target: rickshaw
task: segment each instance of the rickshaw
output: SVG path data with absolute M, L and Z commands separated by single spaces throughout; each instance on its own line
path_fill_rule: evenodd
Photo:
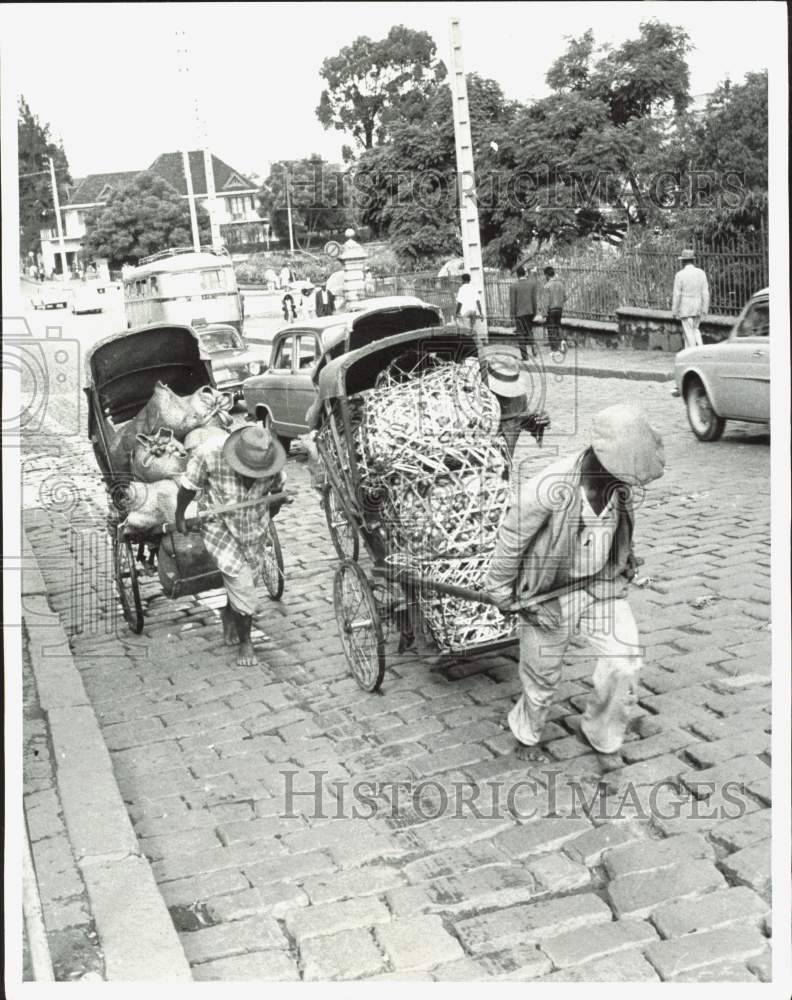
M 443 598 L 456 598 L 492 608 L 493 600 L 484 591 L 433 579 L 401 560 L 394 562 L 389 532 L 376 497 L 371 495 L 360 472 L 354 439 L 354 398 L 377 385 L 378 376 L 387 369 L 404 370 L 406 378 L 421 372 L 423 365 L 451 361 L 459 363 L 479 356 L 473 335 L 454 325 L 393 335 L 328 362 L 318 373 L 318 399 L 310 418 L 325 478 L 323 502 L 333 543 L 340 558 L 334 577 L 334 608 L 340 639 L 353 676 L 364 690 L 375 693 L 383 683 L 386 668 L 385 629 L 398 629 L 400 653 L 415 642 L 415 625 L 421 625 L 420 598 L 430 593 Z M 507 636 L 468 645 L 449 646 L 441 651 L 441 656 L 492 651 L 512 645 L 517 641 L 514 620 Z M 358 561 L 360 541 L 374 564 L 368 573 Z M 553 591 L 529 601 L 536 604 L 557 595 Z
M 292 499 L 288 493 L 271 494 L 257 500 L 204 512 L 187 520 L 189 534 L 177 537 L 174 523 L 164 523 L 144 532 L 123 527 L 128 511 L 131 476 L 114 455 L 112 445 L 124 425 L 138 414 L 150 399 L 158 382 L 184 397 L 207 385 L 215 388 L 211 364 L 191 326 L 155 324 L 109 336 L 95 344 L 86 356 L 86 393 L 88 400 L 88 434 L 108 495 L 108 527 L 112 548 L 113 573 L 123 615 L 131 631 L 139 634 L 145 625 L 139 578 L 141 573 L 152 574 L 161 554 L 167 553 L 169 567 L 162 586 L 167 597 L 176 598 L 221 588 L 224 582 L 197 529 L 210 518 L 254 506 L 263 508 L 264 519 L 258 553 L 260 574 L 272 600 L 280 600 L 284 586 L 283 558 L 276 528 L 267 511 L 271 504 Z

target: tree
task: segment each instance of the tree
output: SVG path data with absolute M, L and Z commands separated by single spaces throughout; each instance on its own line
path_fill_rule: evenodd
M 53 158 L 60 201 L 65 203 L 71 179 L 67 158 L 62 143 L 54 141 L 50 134 L 50 125 L 41 123 L 31 110 L 23 96 L 19 102 L 18 127 L 18 144 L 20 253 L 24 256 L 29 252 L 37 253 L 40 245 L 40 229 L 55 229 L 56 224 L 49 168 L 49 157 Z
M 288 242 L 288 211 L 286 197 L 287 177 L 290 188 L 294 237 L 297 244 L 306 249 L 317 234 L 336 233 L 346 227 L 350 219 L 345 203 L 344 176 L 339 166 L 322 160 L 317 153 L 306 158 L 292 161 L 279 161 L 273 164 L 259 196 L 262 213 L 270 218 L 274 233 L 282 241 Z
M 398 119 L 417 120 L 423 114 L 428 92 L 446 76 L 445 65 L 437 58 L 435 43 L 427 32 L 413 30 L 401 25 L 394 25 L 384 39 L 375 42 L 366 36 L 360 36 L 334 56 L 324 59 L 319 73 L 328 85 L 322 92 L 315 114 L 326 129 L 334 128 L 351 134 L 360 149 L 370 149 L 387 138 L 391 123 Z
M 142 257 L 174 247 L 192 245 L 192 237 L 189 207 L 186 200 L 163 178 L 145 171 L 136 176 L 132 182 L 113 194 L 104 209 L 92 213 L 87 220 L 87 232 L 82 244 L 86 256 L 107 258 L 111 268 L 118 269 L 124 264 L 135 264 Z M 208 213 L 199 205 L 197 209 L 201 244 L 210 242 L 211 234 Z

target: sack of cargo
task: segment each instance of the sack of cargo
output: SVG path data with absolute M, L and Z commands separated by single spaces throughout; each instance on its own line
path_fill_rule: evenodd
M 172 430 L 160 428 L 156 434 L 151 435 L 141 434 L 137 435 L 135 447 L 132 454 L 130 465 L 132 477 L 146 483 L 151 483 L 166 479 L 174 479 L 184 472 L 187 462 L 187 451 L 175 438 Z
M 228 436 L 228 432 L 224 429 L 213 425 L 209 425 L 196 428 L 188 433 L 184 440 L 184 447 L 189 454 L 200 448 L 208 447 L 217 444 L 222 444 Z
M 173 522 L 175 518 L 178 487 L 175 481 L 170 478 L 151 483 L 130 482 L 126 488 L 125 505 L 128 514 L 122 524 L 126 530 L 146 532 L 167 522 Z
M 183 425 L 185 429 L 182 438 L 192 430 L 200 426 L 213 426 L 221 428 L 228 428 L 231 423 L 230 410 L 233 404 L 231 396 L 209 386 L 203 386 L 186 399 L 188 417 Z

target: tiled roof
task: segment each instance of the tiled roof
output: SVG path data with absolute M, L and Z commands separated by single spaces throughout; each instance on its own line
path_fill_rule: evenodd
M 148 169 L 166 180 L 182 195 L 187 195 L 186 179 L 184 174 L 182 152 L 173 152 L 160 155 Z M 255 189 L 257 185 L 216 156 L 212 155 L 213 170 L 216 191 L 218 194 L 231 193 L 238 190 Z M 189 158 L 194 194 L 204 196 L 207 192 L 203 151 L 189 151 Z
M 140 171 L 127 171 L 125 172 L 91 174 L 80 180 L 72 190 L 65 207 L 76 205 L 91 204 L 107 200 L 108 194 L 103 194 L 106 188 L 117 190 L 129 183 Z

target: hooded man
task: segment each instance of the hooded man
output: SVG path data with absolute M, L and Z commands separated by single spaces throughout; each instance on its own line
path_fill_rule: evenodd
M 185 510 L 199 492 L 198 513 L 228 505 L 253 501 L 283 489 L 286 474 L 281 471 L 286 461 L 285 451 L 268 427 L 257 424 L 237 428 L 222 442 L 210 443 L 193 453 L 179 482 L 175 522 L 178 532 L 187 533 Z M 268 512 L 260 505 L 232 513 L 227 513 L 201 524 L 203 542 L 222 574 L 227 596 L 227 606 L 221 611 L 226 645 L 239 645 L 238 666 L 254 666 L 258 663 L 251 641 L 252 620 L 258 609 L 256 583 L 260 574 L 258 549 L 266 519 L 276 514 L 279 506 L 273 505 Z
M 594 417 L 589 448 L 555 463 L 536 476 L 518 483 L 515 498 L 501 527 L 484 586 L 503 611 L 563 587 L 564 593 L 521 611 L 519 674 L 524 692 L 509 714 L 509 726 L 529 760 L 544 761 L 541 745 L 542 732 L 561 677 L 563 659 L 573 634 L 584 634 L 598 655 L 593 677 L 593 687 L 581 723 L 581 733 L 599 754 L 613 754 L 621 748 L 636 696 L 638 674 L 642 663 L 637 626 L 625 594 L 636 567 L 633 551 L 633 491 L 662 476 L 665 462 L 662 440 L 638 409 L 620 404 L 603 410 Z

